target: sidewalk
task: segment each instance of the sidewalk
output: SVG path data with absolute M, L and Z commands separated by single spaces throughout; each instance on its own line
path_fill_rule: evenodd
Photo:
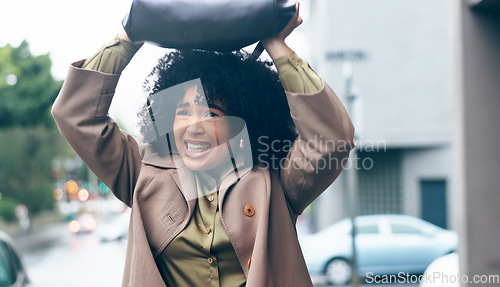
M 13 239 L 15 246 L 20 252 L 24 254 L 34 252 L 38 250 L 44 249 L 55 243 L 65 235 L 68 231 L 67 222 L 57 222 L 46 226 L 40 227 L 26 233 L 21 233 L 13 237 Z
M 61 236 L 63 232 L 67 232 L 67 224 L 63 219 L 61 215 L 55 212 L 48 212 L 42 213 L 31 219 L 29 230 L 23 230 L 20 228 L 18 223 L 7 224 L 3 224 L 2 228 L 4 232 L 8 233 L 13 240 L 14 245 L 20 252 L 25 253 L 32 252 L 50 245 L 56 242 Z

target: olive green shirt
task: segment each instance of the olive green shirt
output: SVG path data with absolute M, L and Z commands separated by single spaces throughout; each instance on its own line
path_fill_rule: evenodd
M 233 171 L 232 165 L 228 165 L 226 171 L 221 178 L 214 178 L 204 172 L 196 172 L 195 176 L 198 198 L 193 214 L 186 228 L 171 241 L 156 260 L 160 272 L 167 286 L 217 286 L 226 287 L 245 286 L 246 278 L 221 220 L 218 203 L 218 197 L 219 185 L 223 178 Z M 322 81 L 313 70 L 294 53 L 288 56 L 282 57 L 274 62 L 284 89 L 291 92 L 307 94 L 318 92 L 322 87 Z M 82 68 L 99 71 L 105 73 L 120 74 L 138 49 L 133 44 L 115 37 L 113 41 L 103 47 L 83 63 Z M 237 166 L 244 165 L 240 162 Z
M 156 260 L 158 267 L 167 286 L 203 286 L 212 287 L 226 286 L 236 287 L 245 286 L 246 279 L 235 252 L 226 232 L 221 219 L 218 204 L 218 192 L 221 181 L 234 170 L 232 165 L 228 165 L 221 177 L 216 179 L 205 172 L 195 172 L 195 176 L 198 198 L 193 214 L 187 226 L 179 235 L 175 237 Z

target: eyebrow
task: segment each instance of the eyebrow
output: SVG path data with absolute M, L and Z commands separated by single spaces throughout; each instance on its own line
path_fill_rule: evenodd
M 182 102 L 184 103 L 178 103 L 176 106 L 176 108 L 184 108 L 189 106 L 191 105 L 187 102 Z
M 215 104 L 211 103 L 209 103 L 208 106 L 210 108 L 216 109 L 225 113 L 227 112 L 221 107 Z M 177 104 L 176 109 L 181 108 L 189 107 L 190 105 L 190 103 L 188 102 L 184 102 Z
M 221 107 L 217 105 L 210 103 L 208 105 L 209 108 L 213 108 L 221 111 L 225 113 L 227 112 Z

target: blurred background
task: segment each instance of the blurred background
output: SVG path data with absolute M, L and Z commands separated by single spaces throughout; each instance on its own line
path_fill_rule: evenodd
M 500 2 L 492 0 L 302 0 L 300 10 L 305 22 L 286 41 L 335 90 L 346 106 L 356 126 L 358 148 L 352 153 L 349 165 L 339 179 L 299 217 L 297 228 L 309 270 L 317 286 L 344 285 L 420 285 L 416 279 L 436 259 L 428 274 L 463 274 L 483 285 L 500 286 L 500 249 L 496 248 L 500 232 L 498 225 L 500 218 L 500 154 L 495 146 L 499 141 L 500 101 Z M 0 282 L 6 286 L 29 279 L 34 286 L 120 286 L 125 257 L 129 212 L 87 168 L 60 136 L 50 114 L 50 108 L 61 86 L 70 63 L 88 57 L 114 37 L 132 1 L 100 0 L 49 0 L 45 1 L 19 0 L 0 3 L 0 260 Z M 143 81 L 165 49 L 145 44 L 122 74 L 110 114 L 125 130 L 137 136 L 136 109 L 144 99 Z M 400 282 L 381 282 L 382 275 L 409 274 Z M 435 281 L 457 287 L 459 281 Z

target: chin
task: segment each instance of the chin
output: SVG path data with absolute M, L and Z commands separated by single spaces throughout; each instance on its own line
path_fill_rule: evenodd
M 196 171 L 202 171 L 210 169 L 211 168 L 207 166 L 207 164 L 194 163 L 192 162 L 188 159 L 183 159 L 185 166 L 191 170 Z
M 217 166 L 216 163 L 215 165 L 216 161 L 209 155 L 207 155 L 201 158 L 194 158 L 190 157 L 185 154 L 181 155 L 184 165 L 188 168 L 195 171 L 199 171 L 208 170 L 213 168 Z
M 202 161 L 195 160 L 188 158 L 183 158 L 183 161 L 186 167 L 194 171 L 204 171 L 213 170 L 219 167 L 222 167 L 225 161 L 221 160 L 209 160 L 207 159 Z

